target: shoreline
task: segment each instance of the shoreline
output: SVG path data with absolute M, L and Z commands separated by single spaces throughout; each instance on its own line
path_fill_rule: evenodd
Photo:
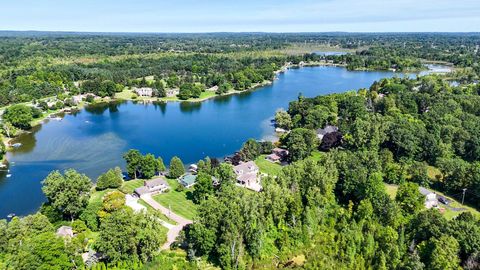
M 5 153 L 2 160 L 0 160 L 0 164 L 8 165 L 7 153 L 12 151 L 12 147 L 10 144 L 21 135 L 27 133 L 31 132 L 34 127 L 44 124 L 47 119 L 52 115 L 59 114 L 69 114 L 82 109 L 87 106 L 106 103 L 126 101 L 150 103 L 159 102 L 169 103 L 170 102 L 188 102 L 195 103 L 202 102 L 219 97 L 235 95 L 258 90 L 260 88 L 271 85 L 275 82 L 278 74 L 284 73 L 291 69 L 297 69 L 305 67 L 319 67 L 323 66 L 328 67 L 341 67 L 346 68 L 346 64 L 331 63 L 324 61 L 319 61 L 315 62 L 301 62 L 297 64 L 287 63 L 283 65 L 280 69 L 274 71 L 275 76 L 273 80 L 267 80 L 261 83 L 257 83 L 244 90 L 237 90 L 233 89 L 224 94 L 217 94 L 212 91 L 212 95 L 206 96 L 202 98 L 198 98 L 183 100 L 173 97 L 164 98 L 150 97 L 125 98 L 111 97 L 100 98 L 91 103 L 88 103 L 84 101 L 80 102 L 77 106 L 65 108 L 50 112 L 47 112 L 39 118 L 32 121 L 30 130 L 19 130 L 17 134 L 13 137 L 7 137 L 3 136 L 3 142 L 6 148 Z M 385 70 L 364 69 L 348 70 L 350 71 L 388 71 L 397 73 L 399 71 Z M 64 115 L 60 117 L 63 119 Z

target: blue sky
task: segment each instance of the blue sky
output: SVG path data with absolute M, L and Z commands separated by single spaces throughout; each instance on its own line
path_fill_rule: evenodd
M 254 31 L 271 32 L 313 32 L 336 31 L 363 32 L 421 32 L 426 31 L 439 32 L 480 32 L 480 0 L 288 0 L 263 0 L 176 0 L 172 1 L 132 0 L 5 0 L 0 6 L 0 30 L 41 30 L 64 31 L 119 32 L 250 32 Z

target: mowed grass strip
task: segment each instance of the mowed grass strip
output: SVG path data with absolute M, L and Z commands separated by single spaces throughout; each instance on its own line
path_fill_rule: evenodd
M 259 167 L 260 171 L 260 172 L 273 176 L 277 175 L 281 172 L 282 168 L 282 166 L 280 164 L 271 162 L 265 159 L 266 155 L 261 155 L 255 160 L 255 164 Z
M 166 208 L 170 208 L 172 212 L 181 216 L 188 219 L 193 220 L 197 213 L 197 207 L 190 198 L 190 193 L 192 192 L 193 188 L 180 191 L 175 190 L 179 184 L 176 180 L 169 179 L 168 182 L 170 186 L 170 190 L 168 192 L 154 196 L 153 198 L 159 203 Z

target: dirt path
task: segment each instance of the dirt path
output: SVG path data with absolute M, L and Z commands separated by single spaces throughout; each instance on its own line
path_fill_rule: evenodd
M 171 219 L 178 223 L 174 225 L 167 226 L 165 223 L 164 226 L 168 228 L 167 238 L 167 242 L 163 245 L 161 249 L 164 250 L 169 249 L 170 245 L 174 242 L 176 238 L 179 234 L 183 227 L 187 225 L 192 223 L 192 221 L 178 215 L 171 211 L 167 208 L 161 205 L 152 198 L 150 194 L 146 194 L 141 196 L 142 201 L 143 200 L 153 208 L 159 211 Z

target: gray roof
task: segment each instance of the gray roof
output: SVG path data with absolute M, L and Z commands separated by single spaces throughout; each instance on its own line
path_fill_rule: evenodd
M 73 231 L 72 227 L 68 226 L 62 226 L 57 230 L 56 234 L 59 236 L 64 237 L 73 237 Z
M 242 163 L 234 167 L 235 172 L 240 172 L 241 170 L 241 174 L 245 174 L 250 173 L 256 170 L 258 170 L 258 166 L 252 161 L 250 161 L 248 162 Z
M 166 181 L 164 179 L 160 178 L 155 178 L 157 179 L 147 180 L 145 181 L 144 186 L 151 188 L 162 185 L 168 185 Z
M 317 129 L 317 134 L 322 135 L 324 135 L 338 131 L 338 127 L 329 125 L 328 124 L 325 128 L 321 129 Z
M 149 193 L 149 191 L 148 187 L 144 186 L 137 188 L 134 190 L 135 193 L 139 195 L 143 195 Z

